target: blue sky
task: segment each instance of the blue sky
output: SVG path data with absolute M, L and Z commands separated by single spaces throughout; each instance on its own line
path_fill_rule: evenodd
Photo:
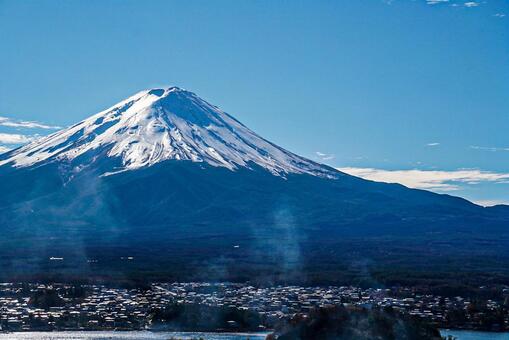
M 119 101 L 140 90 L 161 85 L 176 85 L 190 90 L 230 113 L 262 136 L 294 152 L 368 178 L 401 182 L 411 186 L 459 195 L 484 204 L 509 201 L 509 23 L 509 2 L 504 0 L 466 1 L 445 0 L 255 1 L 10 1 L 0 0 L 0 149 L 11 148 L 61 127 L 68 126 Z

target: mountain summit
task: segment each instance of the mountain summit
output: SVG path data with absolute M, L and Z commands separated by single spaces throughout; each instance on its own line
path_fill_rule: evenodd
M 11 164 L 16 167 L 25 167 L 57 161 L 71 164 L 85 157 L 92 164 L 102 155 L 120 161 L 107 174 L 149 166 L 168 160 L 185 160 L 234 170 L 240 167 L 250 168 L 255 165 L 267 170 L 275 175 L 282 176 L 289 173 L 306 174 L 335 178 L 339 173 L 332 169 L 298 156 L 263 139 L 231 116 L 200 98 L 194 93 L 175 87 L 169 87 L 142 91 L 115 105 L 71 127 L 42 138 L 14 151 L 0 159 L 0 165 Z M 73 171 L 80 171 L 85 164 L 80 164 Z

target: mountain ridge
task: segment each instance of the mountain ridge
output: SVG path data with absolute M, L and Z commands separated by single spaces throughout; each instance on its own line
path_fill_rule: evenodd
M 348 175 L 294 154 L 260 137 L 230 116 L 186 91 L 168 88 L 143 91 L 75 125 L 0 156 L 0 232 L 9 237 L 0 239 L 0 278 L 70 275 L 81 278 L 99 273 L 107 277 L 127 277 L 153 279 L 282 280 L 324 282 L 339 282 L 377 272 L 382 276 L 396 269 L 422 271 L 425 279 L 428 270 L 443 276 L 444 271 L 482 271 L 478 264 L 482 257 L 487 269 L 509 274 L 509 210 L 500 207 L 484 208 L 461 198 L 408 188 L 402 185 L 374 182 Z M 50 257 L 66 258 L 60 265 L 50 262 Z M 122 262 L 127 256 L 137 259 L 128 263 Z M 220 158 L 207 148 L 213 146 Z

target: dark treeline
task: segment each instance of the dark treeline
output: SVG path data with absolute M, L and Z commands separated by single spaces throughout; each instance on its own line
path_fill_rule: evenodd
M 166 308 L 157 310 L 153 312 L 151 329 L 156 330 L 189 331 L 259 331 L 264 329 L 268 326 L 267 321 L 257 312 L 224 306 L 212 306 L 193 304 L 170 304 Z
M 382 310 L 375 309 L 371 310 L 355 307 L 334 306 L 327 308 L 321 308 L 311 311 L 308 317 L 297 315 L 287 321 L 277 324 L 275 332 L 267 339 L 290 340 L 309 340 L 313 339 L 332 340 L 376 339 L 383 340 L 436 340 L 441 339 L 439 331 L 435 328 L 417 319 L 403 316 L 394 312 L 390 309 Z

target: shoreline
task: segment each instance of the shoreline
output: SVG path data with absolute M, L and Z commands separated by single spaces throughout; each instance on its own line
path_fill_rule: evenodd
M 100 330 L 96 329 L 62 329 L 58 330 L 20 330 L 8 331 L 0 330 L 0 334 L 25 333 L 53 333 L 76 332 L 88 332 L 92 333 L 109 332 L 122 333 L 137 332 L 160 333 L 204 333 L 215 334 L 260 335 L 266 335 L 270 334 L 275 330 L 259 331 L 239 331 L 217 330 L 163 330 L 141 329 L 104 329 Z M 509 334 L 509 330 L 499 331 L 493 331 L 472 329 L 456 328 L 437 328 L 441 332 L 471 332 L 493 334 Z
M 108 329 L 103 330 L 91 329 L 66 329 L 64 330 L 22 330 L 6 331 L 0 330 L 0 334 L 27 333 L 60 333 L 73 332 L 96 333 L 112 332 L 117 333 L 131 333 L 129 332 L 138 333 L 155 333 L 153 334 L 162 333 L 196 333 L 219 334 L 244 335 L 267 335 L 271 334 L 274 330 L 270 330 L 266 332 L 254 331 L 221 331 L 217 330 L 213 331 L 207 330 L 152 330 L 148 329 L 140 330 L 132 330 L 124 329 L 120 330 Z
M 265 340 L 270 333 L 232 332 L 164 332 L 138 331 L 44 331 L 36 332 L 38 331 L 0 333 L 0 339 L 19 340 L 66 340 L 70 339 L 81 340 L 96 340 L 100 339 L 123 340 L 154 340 L 185 339 L 192 340 L 197 339 L 220 340 L 244 340 L 248 339 L 257 340 Z

